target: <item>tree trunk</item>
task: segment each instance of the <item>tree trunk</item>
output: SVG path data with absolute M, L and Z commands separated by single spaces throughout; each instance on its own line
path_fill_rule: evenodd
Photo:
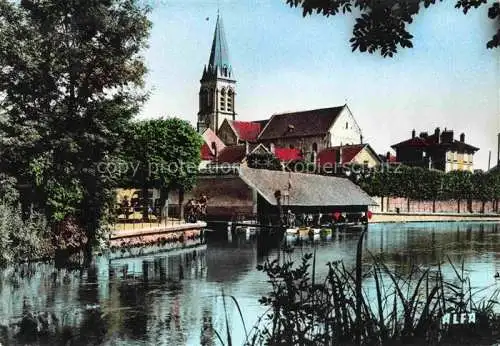
M 436 199 L 433 199 L 432 210 L 433 213 L 437 212 L 436 211 Z
M 485 207 L 486 201 L 483 200 L 481 206 L 481 213 L 484 214 L 485 212 Z
M 144 182 L 142 188 L 142 208 L 143 220 L 148 220 L 149 216 L 148 205 L 149 204 L 148 197 L 148 186 L 146 182 Z
M 407 201 L 407 211 L 409 214 L 410 210 L 410 199 L 408 196 Z
M 166 217 L 167 213 L 166 214 L 166 209 L 168 206 L 167 201 L 169 196 L 169 192 L 167 188 L 165 187 L 161 187 L 160 190 L 159 205 L 161 209 L 160 214 L 161 219 L 163 219 Z
M 382 195 L 381 200 L 381 212 L 384 212 L 384 198 Z
M 457 213 L 460 213 L 460 203 L 461 205 L 460 201 L 461 202 L 459 198 L 457 201 Z
M 390 210 L 390 196 L 387 196 L 386 199 L 387 200 L 386 205 L 386 211 L 389 212 Z
M 181 187 L 178 192 L 179 213 L 179 219 L 182 220 L 184 219 L 184 195 L 185 193 L 183 188 Z

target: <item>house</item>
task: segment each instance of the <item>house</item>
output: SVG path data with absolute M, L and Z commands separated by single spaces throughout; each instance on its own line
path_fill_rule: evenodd
M 318 152 L 330 147 L 357 144 L 362 143 L 362 134 L 359 126 L 352 114 L 347 105 L 343 106 L 287 113 L 274 114 L 263 128 L 258 138 L 258 142 L 267 145 L 273 152 L 273 147 L 287 147 L 293 149 L 299 149 L 307 160 L 314 161 Z
M 394 155 L 390 153 L 392 152 L 388 152 L 384 155 L 385 154 L 380 154 L 378 155 L 381 162 L 384 163 L 390 164 L 395 163 L 397 163 L 397 157 Z
M 397 161 L 405 165 L 437 169 L 446 172 L 457 170 L 473 171 L 473 160 L 474 154 L 480 149 L 465 142 L 465 133 L 460 134 L 459 140 L 454 139 L 454 131 L 445 129 L 442 133 L 438 126 L 431 136 L 426 132 L 421 132 L 418 137 L 413 129 L 411 138 L 391 146 L 396 152 Z
M 255 169 L 242 165 L 239 169 L 225 175 L 211 173 L 200 175 L 194 189 L 186 194 L 186 199 L 193 198 L 200 195 L 206 195 L 209 199 L 207 210 L 209 220 L 230 220 L 236 217 L 249 217 L 257 215 L 265 219 L 266 223 L 272 219 L 273 224 L 278 223 L 279 206 L 276 197 L 276 191 L 280 191 L 281 196 L 280 203 L 284 212 L 289 209 L 296 214 L 303 213 L 331 213 L 335 212 L 356 213 L 367 212 L 369 206 L 376 205 L 375 201 L 358 186 L 346 178 L 260 169 Z M 172 194 L 172 204 L 176 203 L 177 194 Z
M 352 164 L 361 165 L 370 168 L 380 165 L 382 162 L 379 157 L 369 144 L 357 144 L 353 145 L 337 146 L 324 149 L 317 155 L 317 159 L 316 161 L 318 166 L 323 166 L 326 164 L 331 165 L 332 168 L 335 165 L 354 165 Z
M 253 143 L 257 142 L 257 138 L 261 131 L 261 122 L 241 121 L 234 120 L 224 119 L 219 129 L 218 134 L 219 137 L 223 142 L 226 146 L 242 144 L 246 142 Z
M 200 151 L 201 160 L 200 169 L 205 168 L 208 164 L 217 159 L 220 152 L 222 152 L 225 147 L 224 143 L 221 141 L 214 131 L 208 128 L 202 133 L 203 143 Z

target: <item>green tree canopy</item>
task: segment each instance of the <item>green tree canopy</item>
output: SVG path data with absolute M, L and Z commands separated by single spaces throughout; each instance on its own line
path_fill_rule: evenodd
M 397 52 L 398 48 L 413 48 L 412 40 L 413 36 L 408 30 L 408 25 L 412 23 L 415 16 L 421 11 L 443 0 L 414 0 L 410 1 L 392 0 L 377 1 L 369 0 L 285 0 L 290 7 L 302 7 L 303 17 L 314 13 L 329 16 L 357 13 L 356 22 L 353 29 L 353 35 L 350 40 L 352 49 L 371 53 L 378 51 L 385 57 L 391 57 Z M 489 6 L 488 17 L 496 26 L 497 32 L 486 44 L 486 48 L 495 48 L 500 46 L 500 3 L 496 1 L 491 1 Z M 456 0 L 455 7 L 467 14 L 470 10 L 487 4 L 488 0 Z
M 164 203 L 168 189 L 181 189 L 187 191 L 192 188 L 196 180 L 199 165 L 201 161 L 200 151 L 203 141 L 201 137 L 187 121 L 177 118 L 157 119 L 139 121 L 131 123 L 122 157 L 125 164 L 121 167 L 128 167 L 126 176 L 122 177 L 121 185 L 125 186 L 129 184 L 144 188 L 157 188 L 163 191 L 160 203 Z
M 141 53 L 145 47 L 151 25 L 147 17 L 148 9 L 143 7 L 138 0 L 49 0 L 45 1 L 25 0 L 18 2 L 0 0 L 0 66 L 0 91 L 2 95 L 0 106 L 6 112 L 0 123 L 1 136 L 0 155 L 2 169 L 23 183 L 35 186 L 51 220 L 59 220 L 71 214 L 77 214 L 91 239 L 95 239 L 96 231 L 100 228 L 106 206 L 111 196 L 112 180 L 98 172 L 100 165 L 120 149 L 128 122 L 137 111 L 145 96 L 141 89 L 146 68 Z

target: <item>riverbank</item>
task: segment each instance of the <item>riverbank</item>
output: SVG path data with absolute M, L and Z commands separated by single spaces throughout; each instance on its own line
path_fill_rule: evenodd
M 370 223 L 388 223 L 421 222 L 500 222 L 500 214 L 490 214 L 468 213 L 424 213 L 420 212 L 412 213 L 380 212 L 374 212 L 370 221 Z

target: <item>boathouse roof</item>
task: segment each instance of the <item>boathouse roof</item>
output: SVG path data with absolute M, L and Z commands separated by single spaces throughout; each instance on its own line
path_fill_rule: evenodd
M 240 176 L 243 181 L 250 186 L 256 189 L 259 194 L 271 205 L 277 205 L 277 201 L 275 197 L 275 191 L 280 190 L 283 200 L 283 205 L 298 206 L 359 206 L 378 205 L 366 192 L 348 179 L 344 178 L 312 174 L 298 173 L 260 169 L 254 169 L 242 166 L 240 168 Z

